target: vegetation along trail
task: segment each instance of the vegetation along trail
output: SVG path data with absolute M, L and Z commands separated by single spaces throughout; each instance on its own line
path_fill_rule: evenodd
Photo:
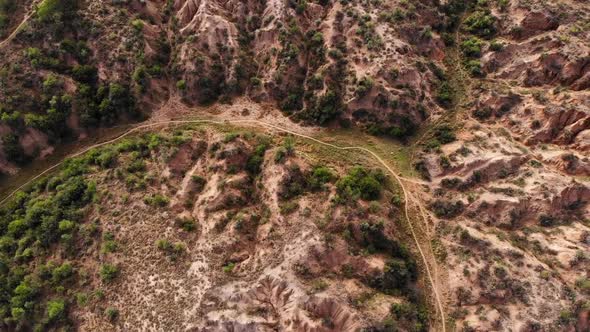
M 31 10 L 25 15 L 23 19 L 15 28 L 4 40 L 0 41 L 0 49 L 4 48 L 7 45 L 13 40 L 21 29 L 27 24 L 28 20 L 32 17 L 35 12 L 35 10 L 34 9 L 37 1 L 34 1 L 31 5 Z
M 115 142 L 123 138 L 139 131 L 155 127 L 179 124 L 213 124 L 218 125 L 241 124 L 252 124 L 286 133 L 301 138 L 338 150 L 353 151 L 359 151 L 369 154 L 383 166 L 395 179 L 398 183 L 404 195 L 404 214 L 413 239 L 422 259 L 427 276 L 433 292 L 437 310 L 439 313 L 441 325 L 441 331 L 446 332 L 445 317 L 444 310 L 437 284 L 435 282 L 434 272 L 431 271 L 429 260 L 423 250 L 410 217 L 409 206 L 410 198 L 417 205 L 418 209 L 422 209 L 421 204 L 407 190 L 404 182 L 416 183 L 416 181 L 404 178 L 397 174 L 379 155 L 367 148 L 359 146 L 340 146 L 323 141 L 308 135 L 298 133 L 294 131 L 261 121 L 249 119 L 235 120 L 226 120 L 222 121 L 214 120 L 199 119 L 197 120 L 169 120 L 137 125 L 133 128 L 114 138 L 103 142 L 92 145 L 80 151 L 68 156 L 68 158 L 76 157 L 84 154 L 93 149 L 101 147 Z M 63 160 L 38 174 L 10 193 L 0 201 L 1 206 L 17 192 L 21 190 L 34 181 L 51 172 L 63 164 Z M 433 259 L 431 264 L 436 264 Z M 421 218 L 426 218 L 423 214 Z M 427 219 L 422 221 L 426 223 Z

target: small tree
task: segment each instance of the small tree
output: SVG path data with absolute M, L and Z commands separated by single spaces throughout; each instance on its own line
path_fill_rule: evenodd
M 110 307 L 105 310 L 105 315 L 109 321 L 113 322 L 118 318 L 119 314 L 119 310 L 113 307 Z
M 66 310 L 66 305 L 64 300 L 62 299 L 58 299 L 56 300 L 52 300 L 47 303 L 47 305 L 46 312 L 48 321 L 51 322 L 59 321 L 65 318 Z
M 100 277 L 103 282 L 108 283 L 112 282 L 119 274 L 120 272 L 118 267 L 114 265 L 110 264 L 103 264 L 100 269 Z

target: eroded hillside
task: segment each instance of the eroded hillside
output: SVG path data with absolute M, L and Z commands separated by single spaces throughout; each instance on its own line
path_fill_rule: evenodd
M 432 183 L 430 202 L 433 218 L 440 219 L 436 236 L 446 245 L 445 259 L 449 273 L 451 315 L 468 330 L 487 330 L 540 331 L 563 330 L 582 331 L 588 329 L 588 284 L 590 233 L 588 222 L 590 215 L 590 196 L 588 158 L 590 119 L 588 80 L 590 73 L 588 50 L 588 5 L 582 2 L 488 1 L 457 10 L 462 16 L 457 45 L 463 63 L 459 67 L 459 79 L 465 82 L 455 113 L 427 135 L 423 143 L 423 149 L 415 164 Z
M 221 132 L 204 127 L 138 135 L 68 161 L 56 174 L 37 181 L 2 208 L 2 232 L 1 243 L 3 270 L 2 320 L 9 329 L 46 329 L 68 326 L 84 330 L 136 329 L 153 330 L 261 330 L 353 331 L 361 328 L 395 326 L 404 329 L 426 330 L 429 323 L 427 299 L 418 285 L 418 264 L 407 246 L 399 194 L 386 175 L 362 158 L 342 154 L 339 158 L 326 157 L 324 149 L 312 144 L 295 144 L 293 137 L 275 138 L 260 133 L 245 131 Z
M 444 45 L 439 34 L 433 31 L 449 24 L 435 2 L 407 3 L 356 1 L 152 1 L 94 2 L 46 0 L 26 5 L 34 8 L 14 37 L 0 48 L 3 57 L 1 78 L 3 88 L 0 94 L 2 147 L 0 157 L 3 174 L 12 174 L 33 159 L 50 155 L 57 144 L 93 135 L 96 128 L 137 121 L 165 108 L 169 100 L 180 100 L 187 105 L 208 105 L 215 102 L 230 103 L 235 97 L 244 96 L 256 102 L 269 103 L 296 121 L 318 125 L 358 126 L 374 134 L 404 139 L 415 133 L 422 123 L 441 114 L 451 99 L 443 65 Z
M 139 123 L 169 125 L 171 119 L 207 118 L 226 122 L 218 126 L 146 133 L 85 154 L 12 196 L 3 211 L 1 247 L 5 285 L 1 314 L 8 329 L 75 327 L 84 330 L 174 330 L 443 331 L 587 331 L 590 325 L 590 158 L 590 6 L 587 1 L 493 0 L 465 1 L 266 0 L 86 1 L 66 0 L 0 1 L 0 170 L 4 175 L 2 193 L 11 191 L 37 170 L 26 168 L 69 148 L 102 137 L 105 127 L 121 133 Z M 339 146 L 355 146 L 349 152 L 262 132 L 231 131 L 229 125 L 248 118 L 250 125 L 318 137 Z M 390 169 L 383 174 L 375 166 Z

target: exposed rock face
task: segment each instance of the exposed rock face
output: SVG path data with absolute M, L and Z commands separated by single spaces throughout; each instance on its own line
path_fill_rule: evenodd
M 572 153 L 563 153 L 554 159 L 556 166 L 564 172 L 571 175 L 582 176 L 590 176 L 590 165 L 589 161 L 587 157 L 580 158 L 576 154 Z
M 525 39 L 541 33 L 546 31 L 555 30 L 559 27 L 559 21 L 557 17 L 550 13 L 545 12 L 541 11 L 534 11 L 527 13 L 520 23 L 520 29 L 514 30 L 514 36 L 520 39 Z
M 527 140 L 528 145 L 537 142 L 541 142 L 545 143 L 554 142 L 558 144 L 568 145 L 576 141 L 576 137 L 582 132 L 590 129 L 590 108 L 562 108 L 553 106 L 549 106 L 544 109 L 542 113 L 546 124 L 541 127 L 535 135 Z

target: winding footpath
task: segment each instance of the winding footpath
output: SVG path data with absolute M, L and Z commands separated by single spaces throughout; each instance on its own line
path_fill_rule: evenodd
M 4 48 L 7 45 L 15 38 L 18 33 L 27 23 L 30 18 L 34 15 L 35 11 L 34 9 L 37 2 L 38 1 L 34 1 L 31 5 L 31 10 L 27 13 L 23 19 L 19 24 L 4 40 L 0 41 L 0 49 Z
M 63 160 L 41 172 L 13 191 L 0 201 L 0 205 L 3 204 L 15 194 L 36 180 L 60 167 L 66 159 L 80 156 L 93 149 L 111 144 L 128 136 L 134 133 L 147 129 L 161 126 L 189 124 L 209 124 L 220 125 L 243 124 L 251 124 L 286 133 L 338 150 L 353 151 L 360 151 L 369 154 L 376 160 L 395 178 L 403 192 L 404 198 L 404 212 L 410 231 L 423 262 L 429 282 L 433 291 L 436 306 L 440 316 L 441 328 L 441 332 L 446 332 L 446 323 L 443 305 L 440 296 L 438 288 L 434 280 L 428 260 L 421 246 L 412 222 L 411 222 L 409 210 L 410 198 L 412 198 L 417 207 L 422 211 L 422 207 L 419 203 L 407 190 L 403 182 L 409 182 L 417 184 L 423 184 L 422 182 L 401 177 L 379 156 L 374 152 L 366 148 L 359 146 L 340 146 L 325 142 L 311 136 L 300 133 L 258 120 L 244 119 L 239 120 L 226 120 L 222 121 L 212 120 L 172 120 L 155 122 L 139 125 L 112 139 L 88 147 L 78 152 L 65 157 Z M 426 217 L 422 213 L 422 218 Z

